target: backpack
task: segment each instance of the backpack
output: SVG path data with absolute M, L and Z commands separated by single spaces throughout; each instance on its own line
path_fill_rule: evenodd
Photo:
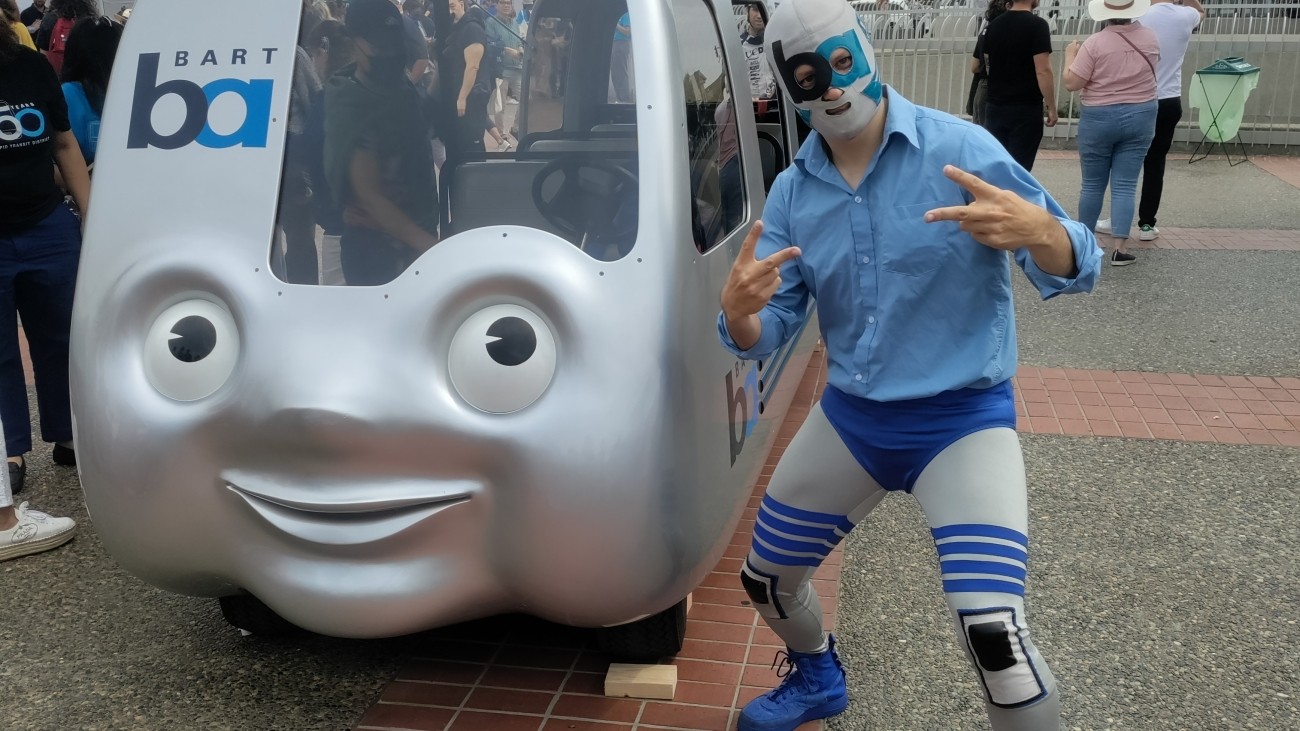
M 61 70 L 67 45 L 67 39 L 75 23 L 73 18 L 59 18 L 54 25 L 50 38 L 47 57 L 57 74 L 61 74 Z

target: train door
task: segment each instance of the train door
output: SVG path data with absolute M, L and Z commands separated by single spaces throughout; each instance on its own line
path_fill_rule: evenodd
M 748 88 L 735 88 L 728 68 L 726 46 L 713 5 L 707 0 L 670 0 L 676 35 L 676 48 L 683 78 L 689 177 L 683 184 L 689 186 L 691 219 L 694 244 L 700 253 L 706 253 L 741 230 L 749 219 L 749 203 L 756 198 L 747 172 L 754 167 L 754 161 L 746 156 L 752 148 L 742 143 L 748 126 L 739 124 L 739 119 L 750 107 Z

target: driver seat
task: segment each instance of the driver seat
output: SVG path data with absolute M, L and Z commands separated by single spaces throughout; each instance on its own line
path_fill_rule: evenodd
M 558 229 L 538 209 L 534 196 L 534 184 L 538 176 L 551 164 L 565 154 L 539 158 L 517 159 L 463 159 L 449 162 L 443 167 L 440 179 L 443 204 L 441 226 L 442 238 L 478 228 L 502 225 L 514 225 L 546 231 L 577 246 L 581 243 Z M 554 202 L 582 218 L 600 217 L 604 212 L 635 229 L 636 205 L 627 210 L 603 211 L 599 196 L 576 194 L 558 197 Z M 588 242 L 586 252 L 598 260 L 606 261 L 615 260 L 626 254 L 634 242 L 612 242 L 597 240 Z M 584 177 L 582 188 L 599 190 L 605 181 L 601 177 L 589 178 Z
M 483 227 L 499 225 L 515 225 L 543 230 L 562 237 L 561 233 L 540 213 L 533 202 L 532 191 L 533 181 L 549 161 L 543 160 L 462 160 L 457 163 L 444 165 L 441 176 L 444 206 L 443 237 Z

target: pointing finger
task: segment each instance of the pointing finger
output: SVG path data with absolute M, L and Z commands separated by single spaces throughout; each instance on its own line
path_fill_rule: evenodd
M 756 246 L 764 230 L 763 224 L 760 219 L 754 223 L 742 244 L 739 256 L 751 260 L 756 259 L 755 252 Z
M 970 213 L 970 209 L 966 206 L 955 206 L 933 209 L 925 214 L 924 219 L 927 223 L 932 223 L 942 221 L 966 221 Z
M 975 175 L 952 165 L 947 165 L 944 169 L 945 176 L 957 183 L 976 196 L 976 198 L 986 197 L 999 192 L 998 188 L 984 181 Z
M 775 270 L 788 261 L 792 260 L 801 255 L 801 250 L 797 247 L 788 247 L 777 252 L 762 261 L 769 270 Z

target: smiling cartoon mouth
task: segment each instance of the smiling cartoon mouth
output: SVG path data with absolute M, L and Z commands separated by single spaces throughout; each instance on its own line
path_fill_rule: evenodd
M 352 481 L 318 482 L 305 486 L 271 477 L 238 471 L 225 471 L 220 475 L 225 487 L 243 499 L 261 518 L 282 532 L 308 542 L 331 545 L 359 545 L 377 542 L 394 536 L 446 509 L 466 502 L 482 488 L 481 484 L 472 480 L 439 481 L 396 479 L 366 484 Z
M 825 113 L 829 116 L 838 116 L 846 112 L 852 106 L 850 101 L 839 106 L 829 110 Z

